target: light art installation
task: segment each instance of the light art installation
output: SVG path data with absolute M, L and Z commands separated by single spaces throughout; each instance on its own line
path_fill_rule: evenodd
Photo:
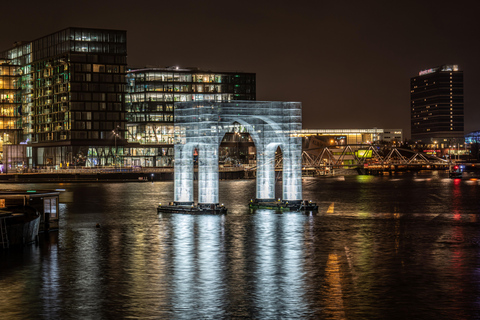
M 222 140 L 231 125 L 236 122 L 244 126 L 251 136 L 255 144 L 257 152 L 257 167 L 256 198 L 261 201 L 275 201 L 275 173 L 274 168 L 275 152 L 279 146 L 283 155 L 283 200 L 294 202 L 302 201 L 301 166 L 301 138 L 293 136 L 295 132 L 301 129 L 301 103 L 295 102 L 271 102 L 249 101 L 216 102 L 211 101 L 180 102 L 175 105 L 175 131 L 174 200 L 176 205 L 189 205 L 194 203 L 194 166 L 193 157 L 194 149 L 198 149 L 198 204 L 219 204 L 219 175 L 218 171 L 219 147 Z

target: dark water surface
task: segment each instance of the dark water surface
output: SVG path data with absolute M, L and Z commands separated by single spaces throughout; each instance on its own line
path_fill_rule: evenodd
M 11 189 L 36 188 L 63 188 L 60 229 L 20 252 L 0 252 L 0 319 L 117 319 L 134 318 L 169 319 L 480 319 L 480 180 L 451 180 L 443 173 L 433 172 L 386 177 L 356 176 L 304 180 L 304 197 L 319 203 L 319 214 L 275 213 L 266 209 L 250 214 L 246 205 L 255 192 L 255 180 L 221 181 L 221 199 L 231 212 L 224 216 L 157 215 L 155 205 L 173 200 L 173 182 L 3 185 Z

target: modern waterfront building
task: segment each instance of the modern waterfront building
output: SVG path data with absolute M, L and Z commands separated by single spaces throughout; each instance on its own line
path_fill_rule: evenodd
M 23 132 L 22 140 L 19 145 L 25 149 L 24 156 L 21 162 L 30 167 L 56 165 L 56 166 L 114 164 L 123 150 L 120 146 L 124 140 L 120 136 L 125 132 L 126 54 L 126 31 L 70 27 L 32 41 L 16 43 L 12 47 L 0 53 L 1 57 L 18 67 L 15 81 L 19 99 L 16 101 L 22 104 L 16 116 L 21 116 Z M 7 159 L 11 168 L 19 165 L 19 159 Z
M 464 134 L 464 113 L 463 80 L 463 71 L 460 71 L 457 65 L 444 65 L 437 67 L 420 71 L 418 76 L 411 78 L 411 135 L 413 140 L 419 144 L 433 146 L 435 145 L 440 148 L 445 148 L 454 143 L 463 142 Z
M 471 132 L 470 133 L 465 135 L 465 143 L 468 144 L 476 143 L 480 143 L 480 130 Z
M 123 164 L 127 166 L 141 166 L 152 167 L 171 166 L 173 158 L 174 118 L 174 113 L 175 104 L 179 102 L 200 101 L 207 101 L 225 102 L 233 100 L 256 100 L 256 77 L 255 73 L 209 71 L 192 68 L 169 67 L 165 68 L 152 67 L 132 68 L 127 71 L 126 121 L 126 138 L 128 142 L 123 159 Z M 225 138 L 227 145 L 221 147 L 220 154 L 232 154 L 232 142 L 238 154 L 239 146 L 239 141 L 248 139 L 247 135 L 242 134 L 240 126 L 232 126 L 232 129 Z M 244 150 L 246 145 L 242 144 Z
M 1 168 L 3 171 L 3 165 L 6 161 L 6 159 L 23 161 L 23 148 L 18 148 L 18 144 L 22 141 L 22 121 L 21 98 L 19 84 L 19 74 L 20 70 L 18 65 L 14 65 L 8 60 L 0 60 L 0 160 L 2 163 Z
M 121 165 L 134 166 L 171 166 L 173 157 L 173 110 L 176 102 L 212 100 L 213 101 L 256 100 L 255 73 L 215 72 L 190 68 L 140 68 L 127 71 L 126 31 L 70 27 L 32 41 L 15 43 L 11 48 L 0 52 L 3 63 L 0 70 L 1 92 L 0 108 L 3 121 L 0 125 L 1 144 L 3 161 L 9 169 L 20 167 Z M 232 129 L 227 137 L 239 132 Z
M 297 133 L 299 136 L 306 137 L 315 137 L 315 140 L 311 143 L 316 143 L 322 146 L 347 145 L 364 144 L 370 144 L 382 141 L 384 142 L 399 143 L 403 141 L 403 133 L 402 129 L 387 129 L 374 128 L 370 129 L 304 129 Z

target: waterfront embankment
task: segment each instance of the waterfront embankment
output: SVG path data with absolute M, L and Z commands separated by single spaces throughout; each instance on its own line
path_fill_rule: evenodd
M 35 172 L 8 173 L 0 174 L 0 183 L 26 183 L 59 182 L 133 182 L 170 181 L 174 179 L 174 172 L 173 168 L 137 168 L 133 169 L 129 168 L 103 168 L 101 169 L 83 169 L 35 170 Z M 233 168 L 225 170 L 220 170 L 219 175 L 220 179 L 239 179 L 248 178 L 243 168 L 237 169 Z M 198 176 L 198 172 L 195 169 L 195 180 Z

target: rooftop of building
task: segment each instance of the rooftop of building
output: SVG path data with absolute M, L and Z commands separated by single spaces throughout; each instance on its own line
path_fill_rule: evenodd
M 419 72 L 419 76 L 421 76 L 438 72 L 447 72 L 452 71 L 457 72 L 455 71 L 460 71 L 458 65 L 443 65 L 436 67 L 422 70 Z
M 178 66 L 168 66 L 164 67 L 148 65 L 144 67 L 129 67 L 127 72 L 145 72 L 150 71 L 173 72 L 178 72 L 201 73 L 212 73 L 233 74 L 237 73 L 246 74 L 256 74 L 252 72 L 236 71 L 216 71 L 204 69 L 201 69 L 197 67 L 187 67 L 183 68 Z
M 128 31 L 124 30 L 109 29 L 99 28 L 77 27 L 67 27 L 62 29 L 34 39 L 26 41 L 27 40 L 18 41 L 14 42 L 11 47 L 12 48 L 6 49 L 8 50 L 21 46 L 29 44 L 34 42 L 51 36 L 68 30 L 74 30 L 72 31 L 83 30 L 93 32 L 120 32 L 125 33 Z

